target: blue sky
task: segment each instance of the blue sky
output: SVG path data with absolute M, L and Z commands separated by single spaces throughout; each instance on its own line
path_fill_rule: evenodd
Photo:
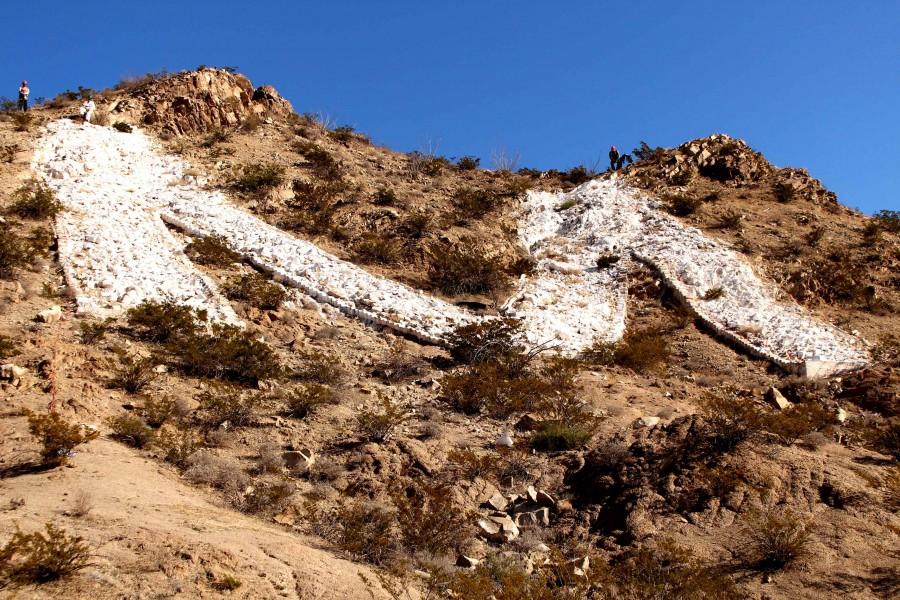
M 497 148 L 521 154 L 520 166 L 564 168 L 597 160 L 612 143 L 629 150 L 641 140 L 664 147 L 720 131 L 743 138 L 779 166 L 803 166 L 837 193 L 843 203 L 869 211 L 900 208 L 900 0 L 712 2 L 630 1 L 609 2 L 407 1 L 139 1 L 17 2 L 15 10 L 4 11 L 0 95 L 14 96 L 19 79 L 28 78 L 35 96 L 51 96 L 67 88 L 111 86 L 124 76 L 165 69 L 172 71 L 207 65 L 236 66 L 257 85 L 273 84 L 302 112 L 323 112 L 372 136 L 374 140 L 400 150 L 426 149 L 430 144 L 447 156 L 479 155 L 486 167 Z

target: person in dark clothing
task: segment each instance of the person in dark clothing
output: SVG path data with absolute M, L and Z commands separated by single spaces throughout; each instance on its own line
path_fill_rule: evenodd
M 611 170 L 617 170 L 617 162 L 619 159 L 619 153 L 614 144 L 609 151 L 610 167 Z
M 28 86 L 28 82 L 23 80 L 21 85 L 19 89 L 18 102 L 18 108 L 20 111 L 27 112 L 28 108 L 28 97 L 30 93 L 30 90 Z

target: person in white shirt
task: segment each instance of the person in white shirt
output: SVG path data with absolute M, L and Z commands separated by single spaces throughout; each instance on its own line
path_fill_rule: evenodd
M 81 109 L 81 114 L 83 117 L 85 123 L 90 123 L 92 119 L 96 106 L 92 98 L 88 98 L 82 106 Z
M 28 108 L 28 99 L 30 92 L 27 81 L 23 80 L 19 89 L 18 104 L 18 108 L 20 111 L 27 112 Z

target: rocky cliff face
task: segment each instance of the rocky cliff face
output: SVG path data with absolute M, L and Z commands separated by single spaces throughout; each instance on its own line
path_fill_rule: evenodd
M 252 119 L 263 119 L 288 115 L 293 112 L 292 106 L 271 86 L 254 87 L 245 76 L 221 69 L 204 68 L 199 70 L 177 74 L 150 82 L 126 91 L 109 104 L 108 111 L 113 119 L 127 121 L 165 133 L 175 135 L 188 135 L 235 126 Z

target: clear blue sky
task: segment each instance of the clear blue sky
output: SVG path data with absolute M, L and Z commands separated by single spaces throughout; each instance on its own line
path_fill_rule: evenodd
M 870 212 L 883 208 L 900 209 L 900 0 L 722 1 L 515 2 L 501 1 L 257 1 L 50 1 L 17 3 L 4 13 L 0 78 L 6 87 L 0 95 L 13 96 L 22 77 L 30 80 L 34 96 L 50 96 L 69 87 L 108 87 L 127 75 L 166 69 L 173 71 L 205 65 L 236 66 L 256 84 L 273 84 L 302 112 L 325 112 L 398 150 L 424 149 L 430 141 L 447 156 L 478 155 L 488 167 L 492 151 L 501 146 L 521 154 L 520 166 L 563 168 L 595 161 L 612 143 L 629 150 L 642 139 L 664 147 L 720 131 L 744 138 L 779 166 L 805 166 L 848 204 Z

